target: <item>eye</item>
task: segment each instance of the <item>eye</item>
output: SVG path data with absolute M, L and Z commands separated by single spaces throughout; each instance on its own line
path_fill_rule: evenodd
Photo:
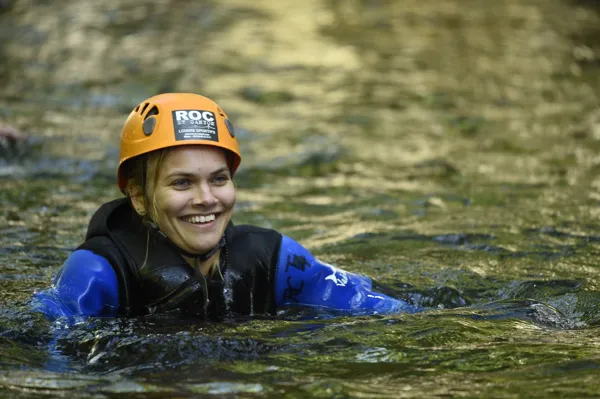
M 172 182 L 171 185 L 172 186 L 176 189 L 184 189 L 189 187 L 191 183 L 189 179 L 185 178 L 180 178 L 182 179 L 177 179 Z
M 220 174 L 215 176 L 214 176 L 212 180 L 214 184 L 219 185 L 225 185 L 230 179 L 228 175 L 224 174 Z

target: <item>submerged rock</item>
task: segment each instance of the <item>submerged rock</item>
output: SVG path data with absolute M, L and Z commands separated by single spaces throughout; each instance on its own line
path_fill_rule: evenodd
M 22 158 L 27 151 L 29 144 L 27 135 L 14 127 L 6 125 L 0 125 L 0 161 L 4 161 L 11 162 Z
M 5 151 L 10 148 L 15 146 L 17 143 L 25 141 L 27 137 L 24 133 L 11 126 L 5 125 L 0 125 L 0 147 L 1 151 Z M 2 3 L 2 0 L 0 0 L 0 8 Z
M 11 126 L 5 125 L 4 126 L 0 125 L 0 137 L 5 138 L 11 138 L 16 140 L 19 139 L 23 139 L 26 137 L 25 134 L 15 128 Z M 2 4 L 0 0 L 0 5 Z

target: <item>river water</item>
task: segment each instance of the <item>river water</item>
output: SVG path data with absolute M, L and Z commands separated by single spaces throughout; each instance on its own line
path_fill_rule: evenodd
M 25 140 L 0 139 L 0 397 L 72 397 L 91 398 L 233 397 L 420 398 L 425 397 L 516 398 L 594 397 L 600 395 L 600 286 L 600 176 L 600 13 L 594 1 L 540 0 L 285 0 L 281 1 L 107 0 L 0 0 L 0 125 L 12 126 L 28 134 Z M 85 320 L 74 326 L 48 322 L 27 308 L 32 292 L 47 287 L 64 259 L 82 241 L 89 217 L 101 203 L 119 196 L 114 179 L 120 129 L 130 109 L 146 97 L 165 91 L 195 91 L 216 99 L 234 121 L 244 157 L 237 179 L 238 201 L 234 221 L 275 228 L 301 242 L 326 262 L 373 277 L 387 292 L 427 308 L 422 314 L 356 317 L 291 309 L 278 315 L 202 323 L 165 317 L 123 320 Z

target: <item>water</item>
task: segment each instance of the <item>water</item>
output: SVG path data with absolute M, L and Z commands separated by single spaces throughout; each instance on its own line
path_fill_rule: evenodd
M 25 141 L 0 140 L 0 397 L 158 398 L 163 397 L 536 397 L 598 397 L 600 298 L 598 258 L 600 251 L 598 152 L 600 148 L 600 17 L 595 2 L 558 0 L 334 1 L 273 2 L 269 1 L 62 1 L 0 1 L 0 123 L 17 127 L 30 135 Z M 27 311 L 31 293 L 47 286 L 65 258 L 81 242 L 90 216 L 101 203 L 119 196 L 115 182 L 119 132 L 125 117 L 135 103 L 159 91 L 196 91 L 215 98 L 235 122 L 244 157 L 237 181 L 239 190 L 235 221 L 275 228 L 301 242 L 325 261 L 375 278 L 382 290 L 428 308 L 421 314 L 353 317 L 291 308 L 278 315 L 211 322 L 175 320 L 166 316 L 126 320 L 86 320 L 70 328 Z

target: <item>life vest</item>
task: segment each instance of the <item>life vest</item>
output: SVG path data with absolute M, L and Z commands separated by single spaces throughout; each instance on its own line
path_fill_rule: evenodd
M 134 316 L 176 310 L 189 314 L 213 317 L 219 317 L 231 314 L 247 315 L 265 313 L 275 313 L 275 275 L 282 235 L 274 230 L 246 225 L 235 226 L 230 222 L 225 231 L 225 246 L 221 249 L 220 262 L 222 278 L 218 273 L 210 277 L 205 277 L 186 262 L 177 249 L 161 232 L 146 226 L 131 206 L 128 198 L 121 198 L 102 205 L 92 218 L 88 227 L 85 242 L 77 249 L 87 249 L 107 259 L 115 270 L 119 283 L 119 313 L 126 316 Z

